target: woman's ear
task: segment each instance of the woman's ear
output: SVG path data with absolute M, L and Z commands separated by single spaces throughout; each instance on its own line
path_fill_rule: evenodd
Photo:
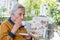
M 10 17 L 14 19 L 15 21 L 16 19 L 16 18 L 14 14 L 11 14 Z
M 13 17 L 14 15 L 12 12 L 10 16 Z

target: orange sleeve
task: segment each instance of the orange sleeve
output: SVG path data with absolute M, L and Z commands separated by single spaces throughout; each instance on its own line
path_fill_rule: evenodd
M 7 27 L 4 23 L 0 25 L 0 40 L 13 40 L 13 38 L 8 35 L 9 31 L 8 33 L 8 28 Z

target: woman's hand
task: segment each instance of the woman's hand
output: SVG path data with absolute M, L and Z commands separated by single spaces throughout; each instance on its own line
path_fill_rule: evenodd
M 14 35 L 15 34 L 19 28 L 20 28 L 22 24 L 22 21 L 19 17 L 15 22 L 15 23 L 11 31 Z
M 27 40 L 30 40 L 31 39 L 31 35 L 28 33 L 29 34 L 25 36 Z
M 40 39 L 33 34 L 31 34 L 32 38 L 34 38 L 34 40 L 38 40 Z

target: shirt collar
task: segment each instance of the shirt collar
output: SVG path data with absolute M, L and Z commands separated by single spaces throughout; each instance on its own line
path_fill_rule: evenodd
M 11 20 L 11 16 L 8 20 L 10 23 L 14 25 L 15 23 Z M 25 27 L 23 25 L 20 27 Z
M 11 20 L 11 16 L 8 20 L 10 23 L 14 25 L 15 23 Z

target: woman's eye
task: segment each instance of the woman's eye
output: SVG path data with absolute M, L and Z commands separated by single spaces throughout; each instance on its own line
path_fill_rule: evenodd
M 19 16 L 24 16 L 26 14 L 19 13 Z
M 19 16 L 23 15 L 21 14 L 20 12 Z

